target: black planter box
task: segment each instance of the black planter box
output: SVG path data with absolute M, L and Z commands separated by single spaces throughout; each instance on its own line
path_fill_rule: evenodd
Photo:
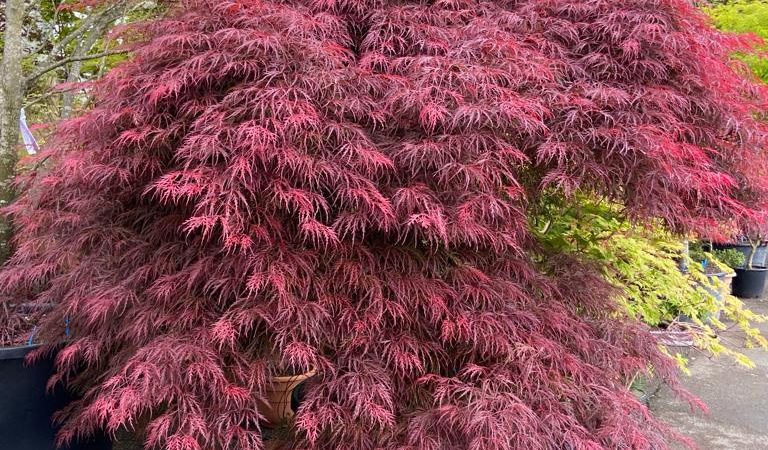
M 750 269 L 739 268 L 735 269 L 736 273 L 732 286 L 732 294 L 737 297 L 744 298 L 758 298 L 762 296 L 764 292 L 768 270 L 764 267 L 754 267 Z
M 55 450 L 55 429 L 52 424 L 51 417 L 53 413 L 67 404 L 72 398 L 59 388 L 52 393 L 46 393 L 46 384 L 53 371 L 53 358 L 46 358 L 31 366 L 24 365 L 24 358 L 38 346 L 0 348 L 0 450 Z M 63 450 L 110 450 L 112 446 L 108 440 L 101 438 L 75 444 Z

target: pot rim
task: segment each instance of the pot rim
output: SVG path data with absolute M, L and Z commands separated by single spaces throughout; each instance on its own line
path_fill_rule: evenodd
M 768 267 L 758 266 L 754 266 L 750 269 L 746 268 L 738 268 L 734 269 L 737 271 L 748 272 L 763 272 L 768 271 Z
M 728 272 L 722 271 L 724 272 L 719 272 L 715 273 L 705 274 L 705 276 L 710 277 L 731 277 L 735 276 L 735 272 L 731 271 L 732 272 Z
M 317 374 L 315 369 L 314 369 L 310 371 L 302 374 L 281 376 L 272 377 L 271 380 L 278 383 L 288 383 L 300 381 L 303 381 Z
M 31 345 L 27 345 L 8 347 L 0 347 L 0 360 L 23 359 L 32 351 L 40 348 L 43 344 L 33 344 Z
M 723 246 L 727 246 L 731 248 L 738 247 L 745 247 L 750 248 L 753 246 L 749 243 L 745 242 L 714 242 L 713 245 Z M 762 241 L 758 244 L 757 248 L 764 247 L 768 247 L 768 241 Z

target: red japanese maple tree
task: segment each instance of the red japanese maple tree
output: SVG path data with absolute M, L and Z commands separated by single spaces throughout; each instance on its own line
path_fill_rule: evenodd
M 675 368 L 640 325 L 624 316 L 597 268 L 542 251 L 529 231 L 528 212 L 543 196 L 585 191 L 622 201 L 632 218 L 660 218 L 679 230 L 754 213 L 764 197 L 764 127 L 753 112 L 765 106 L 765 92 L 728 64 L 728 53 L 743 42 L 717 34 L 687 0 L 626 0 L 392 1 L 386 0 L 258 1 L 185 0 L 162 19 L 144 26 L 134 57 L 95 87 L 96 105 L 88 114 L 63 124 L 47 155 L 56 163 L 39 175 L 10 211 L 18 225 L 17 252 L 0 276 L 4 294 L 53 305 L 40 334 L 56 344 L 65 316 L 71 323 L 71 337 L 57 356 L 58 374 L 51 380 L 84 390 L 86 396 L 63 414 L 62 442 L 102 427 L 110 431 L 146 422 L 147 445 L 171 449 L 261 449 L 263 444 L 258 401 L 271 374 L 316 369 L 291 433 L 275 436 L 274 445 L 297 449 L 354 450 L 661 449 L 675 434 L 656 421 L 625 387 L 626 380 L 649 367 L 674 384 Z

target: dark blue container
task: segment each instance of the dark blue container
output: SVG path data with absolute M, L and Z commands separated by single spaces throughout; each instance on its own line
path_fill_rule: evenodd
M 53 371 L 53 357 L 46 358 L 33 365 L 25 365 L 25 356 L 40 346 L 31 345 L 27 346 L 0 348 L 0 450 L 54 450 L 56 429 L 53 425 L 51 418 L 53 413 L 65 406 L 71 401 L 71 397 L 60 387 L 50 394 L 46 392 L 46 384 Z M 109 450 L 113 447 L 107 439 L 100 438 L 89 441 L 77 443 L 63 450 Z
M 733 282 L 732 291 L 733 295 L 742 298 L 758 298 L 763 296 L 765 289 L 768 270 L 764 267 L 755 267 L 748 269 L 739 268 L 735 269 L 737 274 Z

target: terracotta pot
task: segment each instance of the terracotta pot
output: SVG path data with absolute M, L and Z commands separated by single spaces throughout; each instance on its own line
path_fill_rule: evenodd
M 308 379 L 315 375 L 315 370 L 303 374 L 290 376 L 285 376 L 273 377 L 270 384 L 265 391 L 266 402 L 260 402 L 262 407 L 261 411 L 268 425 L 277 425 L 292 419 L 295 413 L 292 407 L 292 400 L 294 395 L 294 391 L 297 387 Z

